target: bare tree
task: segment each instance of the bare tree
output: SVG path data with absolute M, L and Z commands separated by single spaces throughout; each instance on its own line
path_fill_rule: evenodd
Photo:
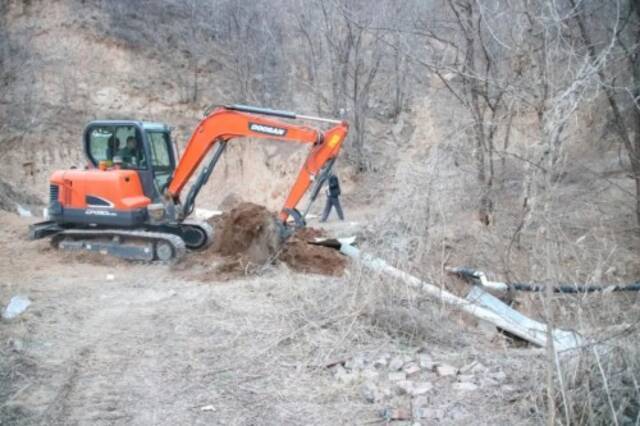
M 353 156 L 358 169 L 364 171 L 369 167 L 364 149 L 367 136 L 367 121 L 369 117 L 371 100 L 382 63 L 385 48 L 372 28 L 376 25 L 377 14 L 364 2 L 343 1 L 331 2 L 316 1 L 313 8 L 309 8 L 302 13 L 295 14 L 294 18 L 297 32 L 303 39 L 302 47 L 306 53 L 305 76 L 308 80 L 301 83 L 313 94 L 318 110 L 334 115 L 342 115 L 346 113 L 352 124 L 350 152 Z
M 418 29 L 433 53 L 433 59 L 429 61 L 421 60 L 416 61 L 435 75 L 468 113 L 472 123 L 468 132 L 473 143 L 470 149 L 473 153 L 477 179 L 481 188 L 478 201 L 479 220 L 486 225 L 490 225 L 495 202 L 494 189 L 495 182 L 496 136 L 501 122 L 508 118 L 509 114 L 505 106 L 505 96 L 511 84 L 511 79 L 520 77 L 519 70 L 506 69 L 500 62 L 505 62 L 510 52 L 490 37 L 492 30 L 485 19 L 478 2 L 471 0 L 452 1 L 447 0 L 443 3 L 451 13 L 451 20 L 445 15 L 441 22 L 420 20 Z
M 579 29 L 579 33 L 587 53 L 594 66 L 598 67 L 601 88 L 604 93 L 613 116 L 613 129 L 624 148 L 629 159 L 631 176 L 635 185 L 635 212 L 637 224 L 640 228 L 640 4 L 639 0 L 615 1 L 610 9 L 615 10 L 613 14 L 597 5 L 568 0 L 575 12 L 573 16 Z M 615 61 L 607 66 L 601 66 L 603 50 L 611 48 L 601 35 L 591 33 L 590 18 L 597 12 L 597 22 L 605 21 L 605 37 L 608 32 L 616 41 Z

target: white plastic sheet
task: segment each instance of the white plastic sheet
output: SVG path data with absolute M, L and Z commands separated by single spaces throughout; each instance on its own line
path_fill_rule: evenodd
M 12 319 L 16 317 L 25 311 L 32 302 L 27 297 L 18 295 L 11 298 L 11 299 L 5 310 L 3 311 L 2 316 L 3 319 Z

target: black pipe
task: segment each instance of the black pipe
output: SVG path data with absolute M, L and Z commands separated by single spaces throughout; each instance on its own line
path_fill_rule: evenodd
M 209 162 L 202 170 L 196 181 L 192 186 L 188 194 L 183 208 L 184 216 L 185 217 L 189 216 L 192 212 L 195 206 L 195 200 L 200 190 L 207 182 L 217 162 L 226 148 L 227 142 L 228 141 L 220 140 L 214 153 Z
M 554 286 L 553 293 L 566 293 L 570 294 L 585 293 L 590 293 L 604 291 L 611 291 L 615 292 L 628 291 L 640 291 L 640 281 L 626 285 L 614 285 L 610 286 L 600 285 L 577 285 L 565 284 Z M 451 272 L 456 274 L 462 278 L 473 282 L 481 286 L 481 272 L 468 267 L 457 267 L 450 269 Z M 503 283 L 510 289 L 519 291 L 540 292 L 545 291 L 546 286 L 536 284 L 514 283 Z
M 625 285 L 602 286 L 600 285 L 559 285 L 553 287 L 553 293 L 570 293 L 574 294 L 579 293 L 590 293 L 604 291 L 611 291 L 615 292 L 628 291 L 640 291 L 640 282 L 636 282 L 631 284 Z M 509 287 L 509 288 L 520 291 L 541 292 L 545 290 L 545 286 L 532 284 L 512 283 L 506 283 Z
M 327 163 L 323 169 L 319 174 L 319 176 L 316 180 L 314 187 L 310 193 L 310 200 L 315 201 L 321 189 L 324 184 L 328 179 L 331 174 L 332 168 L 337 158 L 331 158 Z

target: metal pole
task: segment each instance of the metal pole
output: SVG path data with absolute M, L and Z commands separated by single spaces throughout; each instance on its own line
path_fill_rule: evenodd
M 196 181 L 191 188 L 187 196 L 183 209 L 185 218 L 187 216 L 192 212 L 195 200 L 195 199 L 203 185 L 207 182 L 217 162 L 225 150 L 227 143 L 225 140 L 220 140 L 216 149 L 210 161 L 202 170 Z
M 269 116 L 281 117 L 282 118 L 297 119 L 322 122 L 334 124 L 338 124 L 342 123 L 342 120 L 326 118 L 314 116 L 300 115 L 290 111 L 275 110 L 267 108 L 264 108 L 246 105 L 226 105 L 225 108 L 233 110 Z
M 342 120 L 332 119 L 319 117 L 303 115 L 296 115 L 297 119 L 313 121 L 325 122 L 327 123 L 338 124 L 342 123 Z
M 331 173 L 332 168 L 337 158 L 332 158 L 326 165 L 322 172 L 318 174 L 314 187 L 310 193 L 310 196 L 307 204 L 301 216 L 305 219 L 313 203 L 316 199 L 324 183 L 327 180 Z

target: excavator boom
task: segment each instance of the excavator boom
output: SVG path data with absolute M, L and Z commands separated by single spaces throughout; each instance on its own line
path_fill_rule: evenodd
M 347 123 L 342 121 L 295 115 L 295 113 L 237 105 L 216 108 L 201 121 L 193 133 L 188 142 L 165 194 L 177 202 L 186 184 L 211 150 L 218 145 L 218 149 L 212 158 L 210 164 L 204 167 L 201 176 L 196 182 L 187 199 L 184 216 L 189 214 L 198 191 L 208 178 L 228 141 L 240 137 L 263 138 L 311 145 L 310 150 L 279 214 L 280 221 L 285 222 L 304 195 L 315 178 L 325 166 L 337 157 L 348 131 Z M 292 119 L 317 120 L 337 124 L 324 132 L 310 127 L 291 124 L 271 117 L 278 117 Z

